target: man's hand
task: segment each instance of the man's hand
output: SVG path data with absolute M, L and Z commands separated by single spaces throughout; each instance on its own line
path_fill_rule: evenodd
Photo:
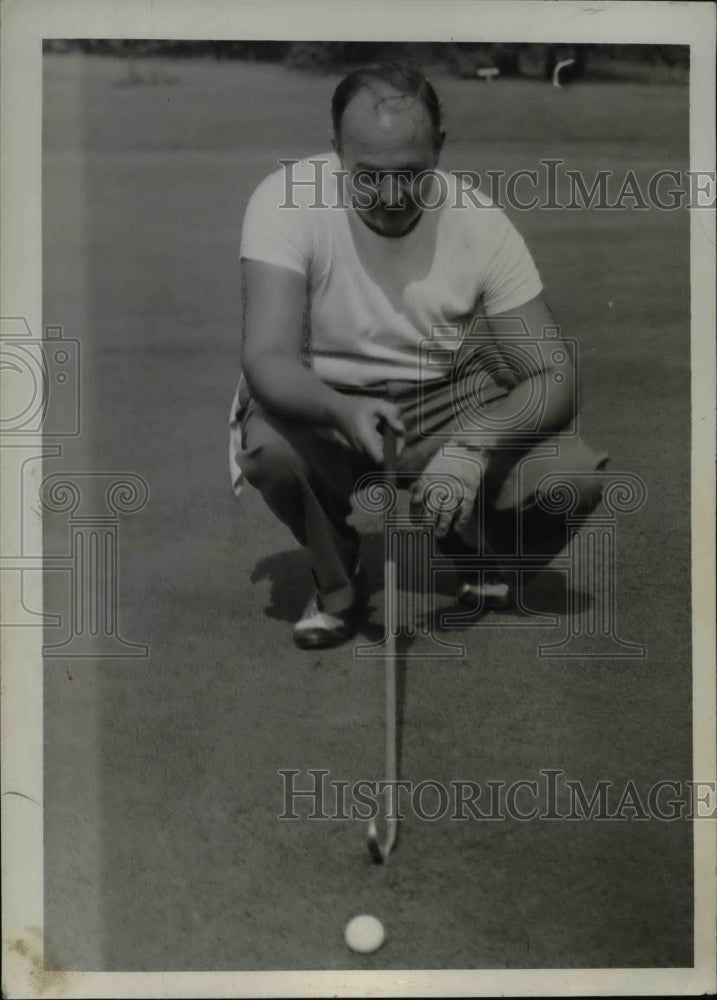
M 397 454 L 401 455 L 402 439 L 405 429 L 400 417 L 400 411 L 397 405 L 386 400 L 371 397 L 342 395 L 340 404 L 336 408 L 335 427 L 351 448 L 365 452 L 378 464 L 383 463 L 384 451 L 382 428 L 386 423 L 397 433 Z
M 458 446 L 446 446 L 447 454 L 441 449 L 435 454 L 411 489 L 409 500 L 412 516 L 430 514 L 433 518 L 437 537 L 444 537 L 452 527 L 459 532 L 465 529 L 474 511 L 478 492 L 485 473 L 489 455 L 486 450 L 471 450 Z M 436 509 L 438 499 L 446 497 L 440 509 Z M 427 495 L 431 494 L 429 507 L 426 503 Z

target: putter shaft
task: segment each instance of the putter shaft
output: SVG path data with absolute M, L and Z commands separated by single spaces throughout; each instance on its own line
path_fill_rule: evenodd
M 397 596 L 397 569 L 396 554 L 387 530 L 385 536 L 386 549 L 384 564 L 384 592 L 386 604 L 386 622 L 387 632 L 386 643 L 385 708 L 386 742 L 385 772 L 388 785 L 384 796 L 387 804 L 386 835 L 383 844 L 379 839 L 376 821 L 370 820 L 368 832 L 368 848 L 375 863 L 385 863 L 395 843 L 397 836 L 396 804 L 393 799 L 397 778 L 397 710 L 396 687 L 396 639 L 398 619 Z M 384 435 L 384 469 L 387 485 L 395 489 L 396 477 L 396 435 L 392 428 L 387 426 Z

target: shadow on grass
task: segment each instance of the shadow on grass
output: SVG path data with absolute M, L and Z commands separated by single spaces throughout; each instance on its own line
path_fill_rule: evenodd
M 272 554 L 259 561 L 254 568 L 251 577 L 253 584 L 267 579 L 271 586 L 269 602 L 263 613 L 269 618 L 292 623 L 299 618 L 311 594 L 313 586 L 308 558 L 304 551 L 299 548 Z M 586 611 L 592 604 L 591 596 L 569 589 L 566 572 L 547 568 L 535 575 L 523 592 L 523 604 L 536 615 L 555 614 L 565 615 L 577 606 Z M 362 556 L 369 583 L 369 614 L 377 609 L 371 598 L 383 590 L 383 535 L 380 531 L 362 534 Z M 437 572 L 435 580 L 435 595 L 454 597 L 457 585 L 456 574 L 451 570 Z M 373 641 L 382 638 L 381 627 L 367 622 L 362 628 L 362 634 Z M 411 569 L 404 564 L 398 566 L 399 589 L 406 590 L 405 582 L 411 578 Z M 494 614 L 515 615 L 521 613 L 514 608 L 504 612 L 490 612 Z M 447 609 L 443 608 L 435 620 L 443 616 Z
M 272 554 L 262 559 L 255 566 L 251 576 L 252 583 L 268 580 L 271 587 L 268 605 L 263 610 L 267 617 L 283 621 L 294 622 L 299 618 L 314 588 L 308 556 L 301 548 Z M 369 598 L 383 587 L 383 535 L 379 532 L 362 535 L 362 560 L 368 576 Z

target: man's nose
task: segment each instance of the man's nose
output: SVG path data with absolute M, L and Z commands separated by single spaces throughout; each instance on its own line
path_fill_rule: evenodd
M 378 191 L 380 201 L 383 207 L 388 208 L 400 209 L 406 207 L 408 201 L 406 187 L 406 183 L 401 177 L 388 175 L 380 181 Z

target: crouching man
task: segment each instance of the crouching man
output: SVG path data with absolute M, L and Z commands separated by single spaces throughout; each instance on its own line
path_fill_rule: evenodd
M 444 142 L 439 101 L 430 83 L 416 69 L 388 64 L 355 69 L 338 86 L 332 99 L 333 151 L 285 164 L 261 183 L 251 197 L 244 220 L 241 249 L 245 303 L 242 377 L 232 408 L 230 453 L 237 480 L 245 476 L 308 552 L 316 590 L 293 631 L 297 646 L 308 649 L 336 646 L 356 635 L 367 594 L 358 534 L 347 521 L 357 479 L 382 465 L 384 428 L 391 427 L 398 437 L 398 468 L 414 509 L 425 515 L 426 492 L 442 479 L 454 486 L 444 509 L 433 510 L 436 537 L 446 553 L 464 556 L 474 550 L 508 552 L 519 537 L 522 552 L 539 552 L 547 561 L 566 543 L 565 519 L 540 502 L 540 481 L 552 471 L 575 484 L 578 511 L 588 514 L 600 499 L 600 467 L 607 462 L 573 433 L 576 410 L 575 373 L 570 345 L 559 337 L 528 247 L 504 214 L 476 191 L 464 191 L 461 175 L 439 172 L 438 160 Z M 472 570 L 461 575 L 458 598 L 503 607 L 512 600 L 508 580 Z

